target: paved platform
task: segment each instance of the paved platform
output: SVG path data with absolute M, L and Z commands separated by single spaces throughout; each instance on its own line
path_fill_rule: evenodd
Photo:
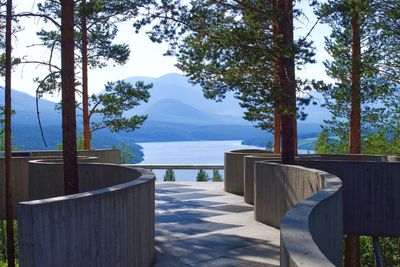
M 191 266 L 199 267 L 204 266 L 211 267 L 218 266 L 244 266 L 248 267 L 259 266 L 279 266 L 279 230 L 257 222 L 253 218 L 253 206 L 245 204 L 242 197 L 227 193 L 223 191 L 223 183 L 213 182 L 161 182 L 156 184 L 156 261 L 154 265 L 158 267 Z

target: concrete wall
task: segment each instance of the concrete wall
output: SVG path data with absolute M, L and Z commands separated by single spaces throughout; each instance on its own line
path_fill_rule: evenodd
M 281 158 L 277 155 L 275 153 L 276 157 L 272 157 L 271 155 L 257 155 L 245 156 L 243 160 L 244 160 L 244 201 L 249 204 L 253 205 L 254 203 L 254 184 L 255 162 L 260 161 L 274 161 L 278 162 Z
M 343 209 L 344 215 L 344 234 L 379 236 L 400 236 L 400 162 L 377 162 L 371 161 L 367 162 L 359 161 L 332 161 L 302 160 L 295 163 L 303 166 L 318 169 L 334 174 L 341 178 L 343 182 L 343 199 L 344 205 Z
M 299 167 L 278 165 L 281 166 L 283 173 L 288 173 L 287 169 L 296 169 L 305 176 L 308 172 L 313 181 L 316 174 L 325 183 L 325 187 L 319 192 L 293 206 L 286 214 L 281 223 L 281 266 L 305 266 L 309 267 L 332 266 L 342 266 L 343 240 L 342 195 L 340 179 L 333 175 L 316 170 L 308 169 L 297 169 Z M 272 166 L 264 166 L 269 169 Z M 273 166 L 272 168 L 280 168 Z M 291 172 L 292 174 L 297 172 Z
M 244 157 L 250 155 L 262 155 L 274 157 L 278 156 L 276 154 L 270 153 L 264 150 L 252 149 L 254 150 L 236 150 L 225 152 L 224 159 L 224 190 L 227 192 L 239 195 L 244 195 Z
M 255 162 L 254 190 L 254 215 L 256 220 L 276 228 L 280 228 L 280 224 L 283 217 L 289 209 L 302 200 L 322 190 L 325 184 L 325 180 L 321 178 L 317 172 L 311 172 L 306 168 L 297 167 L 267 162 Z
M 79 170 L 82 181 L 80 181 L 81 190 L 95 190 L 73 195 L 20 203 L 18 209 L 18 216 L 20 260 L 20 266 L 151 266 L 154 258 L 154 175 L 142 169 L 135 169 L 107 164 L 79 164 Z M 57 184 L 62 172 L 62 165 L 57 163 L 52 166 L 46 178 L 46 171 L 51 164 L 33 163 L 36 172 L 44 181 Z M 52 181 L 49 177 L 57 177 Z M 104 186 L 110 186 L 105 188 L 99 189 Z M 52 186 L 47 186 L 46 190 Z
M 48 156 L 35 157 L 29 156 L 31 157 L 17 157 L 13 158 L 12 162 L 13 192 L 13 198 L 14 216 L 16 219 L 16 211 L 17 203 L 22 201 L 26 201 L 29 199 L 28 194 L 28 161 L 40 158 L 56 158 Z M 5 159 L 0 157 L 0 219 L 5 219 Z M 80 156 L 78 161 L 85 161 L 98 162 L 98 159 L 94 157 L 86 157 Z
M 108 163 L 121 164 L 121 154 L 120 150 L 116 149 L 97 149 L 95 150 L 79 150 L 78 152 L 78 156 L 96 157 L 98 158 L 97 162 L 100 163 Z M 39 157 L 44 157 L 48 156 L 55 157 L 62 157 L 62 151 L 56 150 L 42 150 L 40 151 L 29 151 L 32 157 L 38 158 Z

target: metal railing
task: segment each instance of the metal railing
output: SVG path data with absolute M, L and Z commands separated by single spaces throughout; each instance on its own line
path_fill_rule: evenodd
M 125 166 L 141 168 L 148 169 L 152 171 L 155 170 L 212 170 L 213 174 L 213 178 L 215 178 L 215 176 L 218 170 L 222 170 L 224 169 L 224 165 L 220 164 L 122 164 Z

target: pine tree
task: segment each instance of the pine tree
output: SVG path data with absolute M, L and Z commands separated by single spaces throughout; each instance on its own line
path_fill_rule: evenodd
M 197 182 L 207 182 L 209 179 L 209 177 L 207 173 L 202 169 L 201 168 L 197 174 L 196 179 Z
M 168 181 L 170 182 L 174 182 L 175 180 L 175 174 L 173 169 L 167 169 L 165 174 L 164 177 L 164 182 Z
M 176 54 L 178 58 L 178 67 L 188 75 L 191 82 L 202 86 L 205 97 L 221 101 L 228 91 L 232 91 L 240 101 L 242 107 L 246 108 L 245 118 L 256 123 L 258 127 L 268 131 L 274 131 L 277 138 L 280 134 L 282 126 L 283 158 L 285 162 L 293 160 L 295 152 L 296 112 L 303 118 L 305 114 L 301 110 L 296 110 L 296 90 L 309 90 L 316 81 L 301 81 L 295 80 L 294 72 L 295 61 L 298 68 L 313 61 L 313 54 L 312 44 L 303 38 L 293 41 L 293 21 L 292 2 L 282 0 L 269 2 L 261 1 L 220 1 L 202 0 L 192 1 L 190 6 L 182 6 L 177 0 L 164 1 L 158 12 L 153 15 L 152 19 L 159 21 L 150 33 L 151 40 L 159 42 L 165 40 L 169 40 L 170 48 L 166 54 Z M 135 24 L 138 29 L 151 19 L 145 19 Z M 310 103 L 310 98 L 299 99 L 299 103 L 306 104 Z M 275 141 L 275 150 L 279 151 L 279 137 Z

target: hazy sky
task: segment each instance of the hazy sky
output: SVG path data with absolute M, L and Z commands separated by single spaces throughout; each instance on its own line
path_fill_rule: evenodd
M 153 44 L 143 32 L 135 35 L 131 22 L 127 22 L 119 26 L 119 32 L 116 42 L 120 43 L 124 42 L 129 44 L 131 49 L 131 56 L 127 64 L 120 66 L 113 66 L 112 61 L 109 66 L 102 69 L 89 70 L 89 89 L 90 93 L 95 93 L 103 89 L 104 84 L 108 81 L 113 81 L 126 78 L 133 76 L 141 76 L 158 77 L 171 72 L 181 72 L 174 66 L 177 60 L 173 57 L 169 57 L 163 56 L 167 46 L 166 44 Z M 17 34 L 13 40 L 14 56 L 23 57 L 29 60 L 40 60 L 47 59 L 49 55 L 48 49 L 36 46 L 31 46 L 40 43 L 35 33 L 42 28 L 52 27 L 50 25 L 44 24 L 38 19 L 26 19 L 21 19 L 21 24 L 24 30 Z M 328 35 L 330 31 L 328 26 L 324 25 L 318 25 L 314 30 L 310 37 L 315 41 L 315 45 L 317 49 L 317 64 L 310 65 L 303 71 L 296 74 L 304 77 L 328 80 L 327 79 L 322 61 L 328 57 L 324 49 L 324 36 Z M 16 68 L 13 74 L 12 87 L 17 90 L 34 95 L 37 84 L 32 80 L 36 77 L 43 77 L 48 70 L 44 67 L 39 67 L 34 64 L 28 64 Z M 296 22 L 296 35 L 300 36 L 304 36 L 314 24 L 316 19 L 306 1 L 301 4 L 303 11 L 308 17 L 308 21 L 304 19 L 300 22 Z M 14 4 L 17 8 L 17 12 L 26 11 L 35 11 L 36 5 L 39 1 L 21 0 L 14 0 Z

